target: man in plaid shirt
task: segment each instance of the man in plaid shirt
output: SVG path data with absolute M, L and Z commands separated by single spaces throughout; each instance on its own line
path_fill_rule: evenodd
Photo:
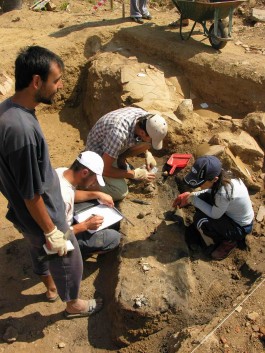
M 150 171 L 156 164 L 154 157 L 147 149 L 151 146 L 157 150 L 161 149 L 163 140 L 167 133 L 167 124 L 164 118 L 157 114 L 151 114 L 140 108 L 128 107 L 115 110 L 107 114 L 100 118 L 88 134 L 86 145 L 86 149 L 97 153 L 102 156 L 104 163 L 104 173 L 105 187 L 100 187 L 100 190 L 112 196 L 115 201 L 123 199 L 128 193 L 128 188 L 125 179 L 145 180 L 150 181 L 155 180 L 155 174 Z M 146 164 L 146 169 L 137 168 L 133 169 L 128 168 L 126 161 L 127 157 L 136 156 L 145 152 Z

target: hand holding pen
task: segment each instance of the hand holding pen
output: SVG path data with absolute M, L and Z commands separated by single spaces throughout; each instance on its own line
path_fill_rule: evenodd
M 93 214 L 89 217 L 83 222 L 86 228 L 86 230 L 97 230 L 102 224 L 104 219 L 105 218 L 99 215 L 98 215 Z

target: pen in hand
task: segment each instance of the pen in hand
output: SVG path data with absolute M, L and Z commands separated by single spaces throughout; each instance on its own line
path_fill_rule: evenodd
M 85 222 L 87 225 L 87 229 L 94 230 L 98 229 L 102 224 L 104 219 L 105 218 L 100 215 L 92 214 L 91 213 L 90 217 L 85 220 Z

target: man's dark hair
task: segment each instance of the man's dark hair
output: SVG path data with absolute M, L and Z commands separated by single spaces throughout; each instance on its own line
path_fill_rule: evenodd
M 75 160 L 72 165 L 71 165 L 69 169 L 73 171 L 73 172 L 77 172 L 84 169 L 87 169 L 89 172 L 88 176 L 90 176 L 94 174 L 96 174 L 92 172 L 92 171 L 82 164 L 77 160 Z
M 77 160 L 75 160 L 72 165 L 71 165 L 69 169 L 74 170 L 72 171 L 77 172 L 83 169 L 89 169 L 83 165 Z
M 137 120 L 137 122 L 138 124 L 141 129 L 144 130 L 147 135 L 148 135 L 146 128 L 146 124 L 147 120 L 154 116 L 154 114 L 147 114 L 142 116 Z
M 29 86 L 31 82 L 34 75 L 39 75 L 44 82 L 47 81 L 48 75 L 49 75 L 51 62 L 56 62 L 63 71 L 64 65 L 62 60 L 59 56 L 47 49 L 39 46 L 29 46 L 21 50 L 15 62 L 15 90 L 20 91 Z

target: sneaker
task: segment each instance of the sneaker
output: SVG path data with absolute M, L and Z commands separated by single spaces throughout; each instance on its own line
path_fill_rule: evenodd
M 135 22 L 139 24 L 143 24 L 144 22 L 142 18 L 140 17 L 131 17 L 131 19 Z
M 211 253 L 211 257 L 215 260 L 221 260 L 226 258 L 237 246 L 237 242 L 229 241 L 224 241 Z
M 173 22 L 168 25 L 168 27 L 175 28 L 179 28 L 180 26 L 180 19 L 178 20 Z M 183 19 L 182 22 L 182 27 L 187 27 L 189 24 L 189 19 Z
M 148 15 L 142 15 L 142 18 L 148 20 L 152 20 L 152 16 L 150 14 Z

